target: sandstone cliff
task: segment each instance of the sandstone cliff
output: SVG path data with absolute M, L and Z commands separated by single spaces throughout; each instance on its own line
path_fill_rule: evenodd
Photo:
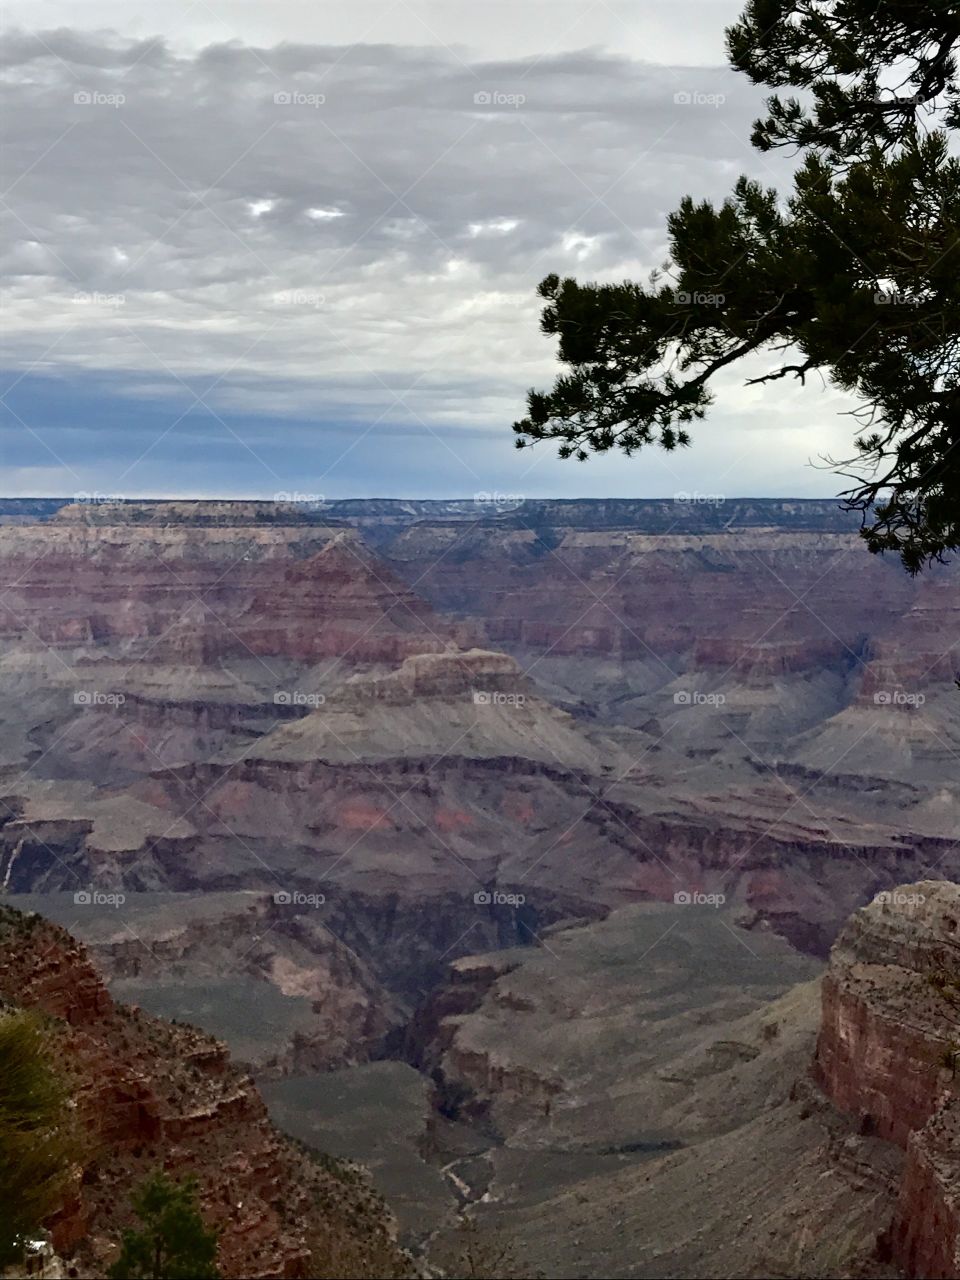
M 103 1276 L 117 1250 L 121 1231 L 131 1224 L 130 1191 L 151 1172 L 161 1167 L 174 1177 L 191 1174 L 198 1178 L 204 1218 L 221 1231 L 218 1263 L 224 1277 L 292 1278 L 336 1273 L 322 1269 L 334 1255 L 349 1259 L 356 1275 L 409 1275 L 411 1263 L 395 1244 L 392 1218 L 357 1168 L 308 1156 L 273 1129 L 254 1083 L 231 1066 L 224 1045 L 191 1028 L 171 1024 L 112 1001 L 81 948 L 67 932 L 39 918 L 0 908 L 0 1007 L 33 1007 L 49 1017 L 60 1063 L 74 1100 L 85 1152 L 70 1195 L 49 1224 L 56 1250 L 85 1277 Z M 327 1256 L 311 1253 L 320 1239 Z
M 48 524 L 0 527 L 0 573 L 6 585 L 0 611 L 0 637 L 56 646 L 120 646 L 131 659 L 149 654 L 150 663 L 215 664 L 224 658 L 278 655 L 307 662 L 349 655 L 352 662 L 399 661 L 409 654 L 444 648 L 456 632 L 436 619 L 431 608 L 384 565 L 375 561 L 354 531 L 334 527 L 272 524 L 229 526 L 91 524 L 65 519 Z
M 839 1108 L 856 1116 L 864 1132 L 873 1132 L 906 1148 L 906 1162 L 894 1221 L 884 1240 L 891 1256 L 908 1276 L 937 1280 L 956 1280 L 960 1275 L 960 1100 L 956 1087 L 956 1066 L 960 1037 L 960 885 L 941 881 L 920 881 L 880 895 L 852 918 L 835 943 L 823 988 L 823 1014 L 814 1067 L 816 1080 Z

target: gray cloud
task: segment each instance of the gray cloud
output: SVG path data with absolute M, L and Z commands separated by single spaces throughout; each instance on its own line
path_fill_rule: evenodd
M 7 185 L 2 271 L 7 365 L 67 375 L 95 370 L 134 377 L 143 395 L 160 398 L 198 379 L 219 411 L 244 410 L 284 416 L 331 414 L 366 425 L 383 413 L 433 428 L 502 430 L 521 411 L 525 387 L 551 380 L 553 349 L 538 333 L 537 281 L 550 270 L 601 280 L 643 275 L 664 259 L 664 217 L 686 191 L 721 198 L 742 170 L 781 183 L 788 171 L 751 152 L 746 140 L 761 99 L 756 90 L 724 67 L 661 67 L 599 50 L 569 51 L 534 59 L 472 61 L 437 46 L 217 43 L 190 51 L 163 41 L 64 29 L 9 32 L 0 43 Z M 728 409 L 797 424 L 731 383 Z M 818 412 L 829 419 L 836 398 L 828 397 Z

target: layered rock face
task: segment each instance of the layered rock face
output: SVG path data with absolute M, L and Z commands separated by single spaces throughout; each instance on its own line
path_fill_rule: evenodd
M 904 1145 L 910 1132 L 923 1126 L 943 1099 L 950 1074 L 947 1064 L 951 1045 L 960 1029 L 960 1005 L 949 999 L 950 984 L 960 978 L 960 887 L 944 882 L 926 881 L 882 893 L 870 906 L 856 913 L 841 933 L 833 949 L 823 991 L 824 1011 L 816 1063 L 817 1078 L 839 1107 L 862 1115 L 864 1123 L 883 1137 Z
M 890 1253 L 907 1274 L 920 1280 L 955 1280 L 960 1274 L 960 1110 L 956 1097 L 950 1097 L 923 1128 L 913 1132 L 908 1139 L 906 1164 L 895 1218 L 888 1237 Z
M 122 645 L 129 657 L 152 663 L 214 664 L 226 658 L 281 656 L 302 662 L 345 657 L 354 663 L 401 660 L 408 654 L 444 648 L 456 633 L 438 623 L 429 607 L 372 557 L 354 532 L 337 527 L 198 524 L 93 524 L 71 519 L 69 507 L 48 525 L 24 525 L 0 529 L 0 561 L 5 589 L 0 609 L 0 637 L 34 640 L 47 645 Z
M 771 510 L 757 513 L 718 510 L 725 520 L 678 516 L 656 532 L 637 527 L 638 513 L 624 512 L 617 526 L 605 519 L 597 528 L 588 510 L 545 513 L 531 508 L 525 517 L 465 527 L 460 522 L 415 522 L 380 548 L 399 571 L 406 564 L 421 574 L 418 589 L 441 608 L 484 617 L 490 641 L 567 654 L 659 659 L 671 667 L 679 661 L 695 668 L 781 674 L 834 664 L 844 667 L 869 654 L 870 644 L 902 634 L 901 619 L 909 614 L 910 640 L 895 647 L 904 654 L 916 650 L 918 675 L 927 640 L 936 659 L 943 654 L 934 629 L 945 605 L 956 619 L 958 589 L 954 575 L 934 574 L 930 580 L 911 581 L 896 564 L 869 554 L 853 528 L 844 531 L 836 512 L 819 511 L 798 522 L 781 504 L 769 503 Z
M 6 630 L 29 624 L 44 639 L 157 633 L 155 611 L 168 623 L 196 597 L 244 636 L 260 604 L 287 633 L 286 644 L 273 652 L 323 652 L 296 638 L 298 615 L 323 619 L 326 606 L 343 619 L 391 594 L 394 624 L 407 612 L 430 622 L 423 597 L 439 609 L 479 621 L 489 643 L 548 653 L 651 661 L 663 682 L 685 668 L 770 676 L 835 667 L 840 673 L 866 666 L 863 696 L 887 691 L 884 682 L 913 692 L 953 671 L 944 637 L 958 633 L 960 594 L 956 570 L 939 567 L 912 581 L 895 562 L 868 554 L 851 520 L 833 502 L 722 501 L 716 502 L 526 502 L 508 510 L 467 503 L 332 502 L 319 510 L 283 503 L 165 503 L 64 506 L 50 522 L 6 528 L 0 538 L 0 563 L 9 579 Z M 267 653 L 275 630 L 254 628 L 254 651 Z M 387 565 L 415 586 L 415 598 L 400 587 Z M 350 524 L 380 553 L 372 562 Z M 305 562 L 295 574 L 277 565 L 288 559 Z M 130 602 L 120 618 L 112 594 Z M 192 623 L 214 620 L 197 612 Z M 328 559 L 309 563 L 326 548 Z
M 81 948 L 67 932 L 38 918 L 3 908 L 0 912 L 0 1008 L 33 1008 L 50 1017 L 53 1041 L 75 1101 L 83 1154 L 71 1194 L 50 1223 L 54 1245 L 84 1276 L 102 1276 L 118 1249 L 121 1231 L 133 1224 L 129 1195 L 147 1175 L 161 1168 L 174 1178 L 197 1176 L 203 1216 L 220 1231 L 218 1264 L 224 1276 L 290 1278 L 315 1274 L 310 1241 L 323 1231 L 350 1250 L 362 1274 L 379 1274 L 365 1265 L 395 1265 L 397 1275 L 409 1274 L 409 1261 L 394 1244 L 392 1219 L 358 1173 L 325 1169 L 302 1154 L 272 1128 L 253 1082 L 232 1067 L 224 1045 L 191 1028 L 175 1026 L 113 1001 Z
M 956 1086 L 956 1060 L 960 1042 L 960 884 L 923 880 L 888 892 L 855 915 L 838 938 L 823 986 L 823 1015 L 814 1068 L 816 1080 L 839 1108 L 856 1116 L 863 1129 L 906 1147 L 907 1157 L 895 1219 L 886 1239 L 894 1259 L 910 1276 L 949 1280 L 960 1276 L 960 1119 Z
M 875 1257 L 877 1231 L 894 1212 L 904 1155 L 832 1107 L 809 1079 L 820 1004 L 817 966 L 767 931 L 745 934 L 728 905 L 692 902 L 624 907 L 600 921 L 547 929 L 537 947 L 454 961 L 448 983 L 410 1028 L 412 1056 L 435 1079 L 443 1113 L 471 1120 L 492 1137 L 484 1168 L 465 1158 L 453 1166 L 472 1190 L 469 1212 L 482 1233 L 505 1238 L 529 1274 L 636 1277 L 894 1277 Z

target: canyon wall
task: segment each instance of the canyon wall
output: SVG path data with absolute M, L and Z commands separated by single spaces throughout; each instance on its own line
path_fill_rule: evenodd
M 837 940 L 823 985 L 823 1013 L 814 1066 L 815 1078 L 837 1107 L 856 1116 L 863 1132 L 874 1133 L 906 1149 L 906 1161 L 894 1223 L 884 1237 L 885 1250 L 907 1275 L 928 1280 L 958 1280 L 960 1269 L 960 1102 L 956 1087 L 956 1067 L 960 1044 L 960 885 L 941 881 L 920 881 L 884 894 L 854 915 Z
M 413 523 L 380 544 L 381 554 L 440 610 L 482 620 L 488 644 L 545 653 L 556 659 L 575 655 L 650 663 L 651 679 L 663 684 L 685 669 L 764 678 L 833 667 L 840 674 L 864 675 L 862 697 L 891 688 L 917 691 L 931 681 L 954 674 L 948 641 L 960 628 L 960 590 L 955 569 L 938 567 L 914 580 L 896 562 L 870 554 L 854 531 L 841 532 L 833 519 L 724 527 L 676 520 L 657 533 L 590 524 L 546 525 L 544 513 L 512 525 L 488 521 L 465 527 L 461 522 Z
M 938 871 L 960 878 L 960 795 L 955 764 L 960 728 L 949 649 L 958 630 L 958 575 L 950 565 L 912 582 L 897 565 L 869 556 L 836 504 L 776 501 L 696 502 L 395 503 L 386 500 L 317 506 L 229 502 L 66 505 L 47 521 L 30 505 L 14 510 L 0 540 L 0 884 L 11 894 L 127 893 L 131 904 L 117 910 L 116 978 L 125 973 L 124 927 L 168 954 L 183 943 L 178 972 L 226 970 L 264 983 L 264 995 L 309 1001 L 315 1021 L 277 1048 L 274 1069 L 337 1064 L 382 1051 L 460 955 L 530 941 L 564 916 L 595 918 L 626 904 L 721 892 L 746 930 L 774 929 L 804 951 L 824 957 L 847 915 L 882 889 Z M 207 918 L 174 941 L 164 895 L 247 894 L 323 897 L 322 908 L 301 913 L 289 901 L 264 930 L 225 900 L 222 932 Z M 144 958 L 138 981 L 162 980 Z
M 444 648 L 457 634 L 435 619 L 429 606 L 372 557 L 355 532 L 345 528 L 308 526 L 169 524 L 141 527 L 135 524 L 103 525 L 72 521 L 69 507 L 50 523 L 0 528 L 0 562 L 4 591 L 0 607 L 0 638 L 30 638 L 40 645 L 65 646 L 122 644 L 131 657 L 152 663 L 214 664 L 226 658 L 279 656 L 302 661 L 349 657 L 352 662 L 399 661 L 409 654 Z
M 188 1175 L 197 1177 L 202 1215 L 220 1233 L 218 1263 L 223 1276 L 284 1280 L 316 1274 L 312 1246 L 323 1232 L 349 1252 L 362 1275 L 383 1274 L 373 1266 L 392 1265 L 397 1275 L 410 1274 L 410 1260 L 395 1246 L 392 1220 L 359 1171 L 311 1160 L 273 1129 L 254 1084 L 231 1065 L 224 1045 L 189 1027 L 170 1024 L 113 1001 L 81 948 L 65 930 L 3 906 L 0 910 L 0 1010 L 35 1009 L 48 1017 L 56 1061 L 64 1063 L 81 1139 L 80 1160 L 69 1194 L 49 1223 L 55 1249 L 85 1276 L 101 1276 L 116 1254 L 122 1230 L 133 1225 L 129 1196 L 148 1175 L 160 1169 L 175 1179 Z

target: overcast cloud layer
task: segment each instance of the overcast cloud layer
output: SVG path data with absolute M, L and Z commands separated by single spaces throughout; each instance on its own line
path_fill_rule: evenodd
M 554 49 L 544 7 L 532 3 L 515 26 L 522 56 L 510 56 L 509 10 L 491 6 L 485 32 L 476 31 L 475 6 L 447 8 L 480 52 L 437 32 L 436 6 L 316 6 L 306 24 L 281 3 L 272 33 L 262 31 L 264 6 L 198 7 L 195 24 L 152 6 L 86 5 L 84 20 L 125 22 L 123 30 L 9 27 L 0 43 L 5 130 L 3 287 L 5 416 L 2 439 L 7 493 L 361 494 L 462 495 L 492 490 L 529 494 L 834 493 L 837 478 L 805 466 L 818 453 L 842 453 L 851 432 L 833 392 L 745 391 L 737 375 L 723 383 L 716 410 L 688 454 L 559 464 L 547 447 L 516 455 L 509 432 L 529 385 L 548 385 L 555 371 L 552 344 L 539 334 L 536 283 L 550 270 L 596 280 L 646 275 L 665 255 L 664 218 L 686 192 L 721 199 L 744 170 L 783 187 L 790 169 L 752 152 L 746 140 L 762 96 L 720 63 L 719 31 L 739 6 L 725 3 L 678 6 L 671 24 L 660 6 L 635 4 L 651 18 L 647 39 L 610 7 L 560 4 L 550 11 L 571 20 Z M 687 21 L 688 65 L 664 65 L 657 50 L 681 51 Z M 46 5 L 48 16 L 76 17 L 76 6 Z M 339 42 L 321 44 L 323 11 Z M 536 54 L 535 9 L 545 47 Z

